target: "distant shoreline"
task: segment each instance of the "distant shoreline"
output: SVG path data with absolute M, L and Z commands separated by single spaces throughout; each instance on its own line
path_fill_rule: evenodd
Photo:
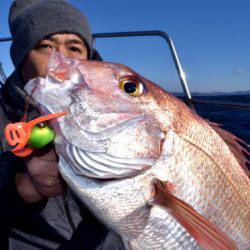
M 237 96 L 246 95 L 250 95 L 250 90 L 246 90 L 248 91 L 242 91 L 226 92 L 191 92 L 191 96 Z M 184 94 L 183 92 L 179 93 L 181 92 L 173 92 L 171 93 L 177 96 L 183 96 Z

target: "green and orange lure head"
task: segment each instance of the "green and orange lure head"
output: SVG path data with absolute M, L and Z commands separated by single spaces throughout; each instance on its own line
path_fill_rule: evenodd
M 35 149 L 39 149 L 47 145 L 53 141 L 55 134 L 52 128 L 43 123 L 46 121 L 63 116 L 67 114 L 67 112 L 60 112 L 62 113 L 51 114 L 39 117 L 32 120 L 28 122 L 20 122 L 12 124 L 8 124 L 5 128 L 5 137 L 7 141 L 10 146 L 14 146 L 16 147 L 10 151 L 16 155 L 16 156 L 23 157 L 30 155 Z
M 54 137 L 55 137 L 55 133 L 53 129 L 51 127 L 44 123 L 39 123 L 32 128 L 31 132 L 27 145 L 32 148 L 39 149 L 44 147 L 53 141 Z

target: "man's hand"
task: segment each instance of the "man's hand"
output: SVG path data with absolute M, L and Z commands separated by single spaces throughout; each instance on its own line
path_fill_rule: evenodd
M 16 181 L 17 189 L 22 198 L 27 202 L 31 203 L 36 202 L 45 198 L 55 196 L 61 194 L 66 185 L 62 179 L 59 172 L 58 167 L 58 157 L 55 152 L 54 148 L 50 146 L 43 149 L 40 149 L 33 153 L 31 156 L 24 158 L 27 168 L 27 173 L 21 174 L 16 174 Z

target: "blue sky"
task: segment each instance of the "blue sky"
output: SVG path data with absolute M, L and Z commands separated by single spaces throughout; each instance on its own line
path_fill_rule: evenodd
M 106 32 L 148 30 L 161 30 L 167 32 L 173 39 L 181 62 L 185 71 L 191 91 L 202 91 L 200 92 L 250 90 L 250 0 L 212 0 L 208 1 L 194 0 L 177 0 L 173 1 L 165 0 L 146 0 L 142 1 L 136 0 L 107 0 L 103 1 L 97 0 L 71 0 L 70 2 L 83 11 L 88 18 L 93 33 Z M 162 86 L 169 91 L 182 91 L 167 46 L 161 38 L 118 38 L 114 39 L 97 39 L 96 46 L 105 60 L 126 64 L 148 78 Z M 0 5 L 0 37 L 10 37 L 7 20 L 9 7 L 12 1 L 8 0 L 1 0 Z M 8 76 L 13 69 L 9 56 L 9 43 L 0 43 L 0 60 L 4 65 L 5 72 Z

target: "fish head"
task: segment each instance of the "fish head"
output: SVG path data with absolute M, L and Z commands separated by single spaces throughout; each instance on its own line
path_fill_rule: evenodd
M 97 178 L 118 178 L 132 175 L 150 168 L 162 154 L 162 147 L 167 129 L 170 125 L 173 114 L 170 110 L 163 109 L 163 103 L 170 102 L 171 96 L 166 94 L 162 89 L 124 65 L 112 63 L 70 59 L 55 53 L 49 61 L 47 78 L 38 78 L 30 82 L 25 86 L 26 90 L 40 106 L 43 113 L 55 113 L 65 111 L 69 112 L 67 116 L 59 118 L 57 122 L 52 123 L 57 135 L 55 142 L 61 150 L 61 154 L 67 155 L 68 160 L 79 169 L 81 173 Z M 82 171 L 85 165 L 95 165 L 96 169 L 98 164 L 106 166 L 99 171 Z

